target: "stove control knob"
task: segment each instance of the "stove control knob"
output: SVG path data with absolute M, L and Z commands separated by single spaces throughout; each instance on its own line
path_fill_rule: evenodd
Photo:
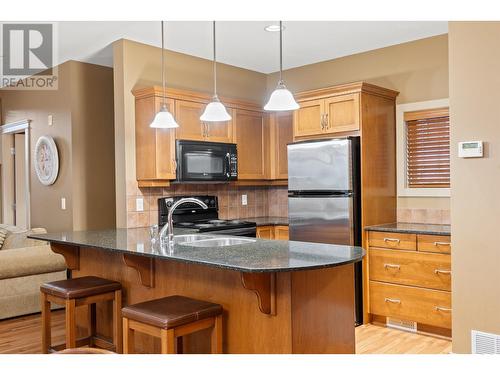
M 211 201 L 210 199 L 210 204 L 213 205 L 215 205 L 215 201 L 213 198 Z
M 173 205 L 172 201 L 167 201 L 166 205 L 168 206 L 166 207 L 171 207 Z

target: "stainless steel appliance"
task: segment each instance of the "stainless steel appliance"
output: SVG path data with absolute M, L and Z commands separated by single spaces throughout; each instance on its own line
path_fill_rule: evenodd
M 348 137 L 346 138 L 300 142 L 288 145 L 289 232 L 290 240 L 361 246 L 361 222 L 359 144 L 359 137 Z M 361 263 L 356 263 L 355 268 L 355 278 L 356 324 L 362 324 L 362 270 Z
M 236 144 L 197 141 L 177 140 L 176 142 L 177 182 L 191 182 L 195 183 L 206 182 L 225 182 L 233 180 L 237 180 L 237 148 Z
M 214 234 L 221 234 L 250 237 L 256 237 L 256 223 L 247 221 L 237 220 L 224 220 L 218 218 L 218 203 L 217 196 L 178 196 L 174 197 L 166 197 L 158 199 L 159 215 L 159 226 L 162 227 L 167 223 L 169 209 L 173 207 L 174 203 L 184 198 L 194 198 L 198 199 L 207 205 L 207 209 L 204 209 L 197 204 L 193 203 L 183 203 L 176 208 L 172 216 L 173 224 L 173 228 L 182 228 L 193 229 L 199 232 L 214 232 Z

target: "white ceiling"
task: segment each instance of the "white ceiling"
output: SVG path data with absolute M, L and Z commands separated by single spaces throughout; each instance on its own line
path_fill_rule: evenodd
M 447 33 L 447 22 L 434 21 L 290 21 L 284 22 L 285 28 L 283 36 L 285 69 L 309 64 L 432 36 Z M 151 22 L 93 21 L 91 22 L 58 22 L 58 64 L 71 59 L 102 65 L 113 66 L 111 42 L 124 38 L 160 47 L 160 21 Z M 269 21 L 219 21 L 217 25 L 217 49 L 218 61 L 228 64 L 264 73 L 276 72 L 279 68 L 279 33 L 271 33 L 264 30 L 265 26 L 277 22 Z M 212 58 L 211 21 L 172 21 L 166 23 L 166 48 L 172 50 L 208 59 Z

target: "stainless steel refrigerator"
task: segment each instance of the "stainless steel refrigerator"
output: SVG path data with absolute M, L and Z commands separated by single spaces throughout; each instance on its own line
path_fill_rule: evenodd
M 347 137 L 335 139 L 299 142 L 288 145 L 288 186 L 289 228 L 290 240 L 361 246 L 360 163 L 360 152 L 359 137 Z M 355 295 L 356 311 L 355 324 L 362 324 L 362 268 L 360 262 L 355 265 Z

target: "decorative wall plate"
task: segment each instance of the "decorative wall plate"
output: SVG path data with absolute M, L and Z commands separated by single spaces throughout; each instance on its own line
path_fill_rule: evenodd
M 35 160 L 34 165 L 37 176 L 40 182 L 44 185 L 52 185 L 57 179 L 59 167 L 59 159 L 57 147 L 52 137 L 48 136 L 41 136 L 38 140 L 35 146 Z

